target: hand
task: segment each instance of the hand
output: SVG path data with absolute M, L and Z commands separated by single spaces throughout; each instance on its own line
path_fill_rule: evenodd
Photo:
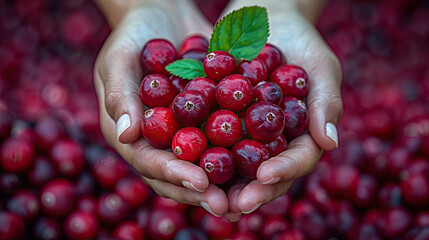
M 240 213 L 249 213 L 255 210 L 260 206 L 269 202 L 286 193 L 294 180 L 311 172 L 322 154 L 322 150 L 334 150 L 338 145 L 338 137 L 336 127 L 342 113 L 342 102 L 340 92 L 341 79 L 342 77 L 340 64 L 337 58 L 327 45 L 317 30 L 308 19 L 316 20 L 318 18 L 307 15 L 313 11 L 306 11 L 307 17 L 301 12 L 299 3 L 311 0 L 284 1 L 264 0 L 252 1 L 243 0 L 233 2 L 225 12 L 229 12 L 233 9 L 237 9 L 245 5 L 257 5 L 267 7 L 270 24 L 270 37 L 268 41 L 278 47 L 285 54 L 288 64 L 293 64 L 303 67 L 309 76 L 310 88 L 307 100 L 309 115 L 309 132 L 297 138 L 290 142 L 286 151 L 262 163 L 257 172 L 257 180 L 239 183 L 230 188 L 228 194 L 230 210 L 228 215 L 238 219 Z M 315 5 L 317 1 L 313 1 Z
M 147 183 L 160 195 L 184 203 L 203 206 L 207 210 L 216 215 L 223 215 L 228 209 L 228 200 L 225 193 L 214 185 L 209 185 L 208 179 L 203 169 L 191 163 L 177 159 L 171 152 L 154 148 L 141 136 L 140 123 L 144 110 L 139 94 L 139 87 L 142 77 L 142 70 L 140 66 L 140 54 L 144 45 L 148 40 L 156 38 L 164 38 L 169 40 L 177 46 L 185 36 L 195 33 L 209 35 L 212 28 L 188 0 L 166 1 L 147 1 L 143 4 L 136 6 L 122 16 L 119 23 L 111 22 L 115 27 L 106 41 L 97 58 L 94 73 L 94 79 L 99 102 L 101 128 L 107 142 L 119 152 L 121 156 L 139 172 Z

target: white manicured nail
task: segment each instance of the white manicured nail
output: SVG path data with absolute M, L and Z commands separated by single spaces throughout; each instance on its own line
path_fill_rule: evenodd
M 118 120 L 116 126 L 117 140 L 121 136 L 123 132 L 131 126 L 131 122 L 130 115 L 128 114 L 123 114 Z
M 336 145 L 336 149 L 338 146 L 338 134 L 336 126 L 332 123 L 331 122 L 327 122 L 326 125 L 326 135 L 334 141 Z
M 186 181 L 182 181 L 182 185 L 187 188 L 191 190 L 197 191 L 200 192 L 204 192 L 204 190 L 199 189 L 194 186 L 191 182 Z
M 200 202 L 200 205 L 208 212 L 217 217 L 221 217 L 221 215 L 214 214 L 211 209 L 209 205 L 207 204 L 209 203 L 204 202 Z
M 261 203 L 257 204 L 252 210 L 245 212 L 247 211 L 243 211 L 243 214 L 249 214 L 253 212 L 258 209 L 261 205 Z

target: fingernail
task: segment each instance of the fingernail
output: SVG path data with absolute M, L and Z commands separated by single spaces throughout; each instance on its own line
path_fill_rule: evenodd
M 326 135 L 334 141 L 336 145 L 336 149 L 338 146 L 338 134 L 336 126 L 332 123 L 331 122 L 327 122 L 326 125 Z
M 204 192 L 204 190 L 199 189 L 194 186 L 191 182 L 187 181 L 182 181 L 183 186 L 191 190 L 192 190 L 200 192 Z
M 200 202 L 200 205 L 208 212 L 217 217 L 221 217 L 221 215 L 214 214 L 211 209 L 209 205 L 207 204 L 209 203 L 204 202 Z
M 123 114 L 118 120 L 116 126 L 116 131 L 118 140 L 119 138 L 123 132 L 131 126 L 131 122 L 130 115 L 128 114 Z
M 240 220 L 241 218 L 241 214 L 243 213 L 228 213 L 224 215 L 230 222 L 236 222 Z
M 265 182 L 261 182 L 261 184 L 273 184 L 279 182 L 281 178 L 279 177 L 274 177 L 269 180 Z
M 253 212 L 258 209 L 261 205 L 261 203 L 257 204 L 252 210 L 248 211 L 244 211 L 241 213 L 245 214 L 249 214 Z

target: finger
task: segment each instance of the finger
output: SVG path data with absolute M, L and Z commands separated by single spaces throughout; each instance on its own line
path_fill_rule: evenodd
M 285 194 L 289 189 L 292 183 L 292 181 L 278 183 L 270 185 L 261 184 L 258 180 L 254 180 L 244 187 L 241 191 L 237 199 L 237 205 L 241 210 L 243 214 L 248 214 L 253 212 L 258 209 L 262 205 L 268 203 Z
M 242 212 L 240 208 L 238 207 L 237 200 L 239 195 L 241 191 L 250 181 L 248 180 L 243 180 L 245 181 L 240 181 L 229 188 L 227 195 L 228 196 L 229 204 L 229 210 L 227 214 L 225 214 L 225 217 L 231 221 L 234 222 L 238 221 L 241 217 Z
M 213 184 L 211 184 L 204 193 L 192 191 L 188 189 L 174 185 L 170 183 L 152 179 L 144 179 L 152 188 L 155 192 L 164 197 L 173 199 L 181 203 L 194 205 L 202 207 L 210 213 L 218 217 L 219 217 L 226 213 L 228 209 L 228 200 L 224 192 Z
M 289 181 L 307 174 L 313 170 L 322 153 L 322 151 L 317 145 L 309 134 L 306 133 L 291 141 L 287 150 L 272 158 L 262 163 L 258 169 L 257 174 L 257 179 L 263 184 L 273 184 L 279 182 Z

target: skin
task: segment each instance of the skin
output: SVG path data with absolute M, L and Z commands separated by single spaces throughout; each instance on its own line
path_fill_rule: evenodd
M 201 168 L 191 163 L 177 159 L 171 152 L 154 148 L 141 137 L 140 122 L 144 109 L 139 96 L 139 84 L 142 78 L 139 56 L 145 43 L 154 38 L 165 38 L 177 46 L 188 34 L 204 34 L 208 39 L 213 28 L 190 0 L 169 1 L 165 0 L 133 0 L 129 1 L 111 0 L 96 0 L 112 28 L 112 32 L 106 41 L 97 58 L 94 73 L 95 84 L 99 101 L 101 125 L 103 133 L 108 143 L 120 153 L 123 158 L 140 172 L 144 180 L 148 184 L 160 195 L 184 203 L 195 205 L 204 205 L 207 210 L 216 215 L 224 215 L 232 221 L 237 221 L 243 213 L 248 213 L 286 193 L 294 180 L 311 172 L 324 150 L 334 150 L 338 144 L 326 135 L 325 123 L 330 122 L 336 125 L 342 113 L 342 102 L 340 93 L 341 77 L 341 68 L 340 63 L 313 25 L 325 2 L 318 0 L 238 0 L 230 2 L 223 14 L 246 5 L 254 5 L 265 6 L 269 13 L 271 35 L 268 41 L 278 47 L 285 55 L 288 63 L 299 65 L 307 71 L 310 81 L 310 90 L 307 100 L 310 117 L 309 133 L 303 135 L 290 142 L 286 151 L 268 160 L 261 165 L 257 173 L 257 180 L 238 182 L 226 194 L 215 185 L 209 184 L 207 176 Z M 132 124 L 118 137 L 115 129 L 117 121 L 122 114 L 130 114 Z

